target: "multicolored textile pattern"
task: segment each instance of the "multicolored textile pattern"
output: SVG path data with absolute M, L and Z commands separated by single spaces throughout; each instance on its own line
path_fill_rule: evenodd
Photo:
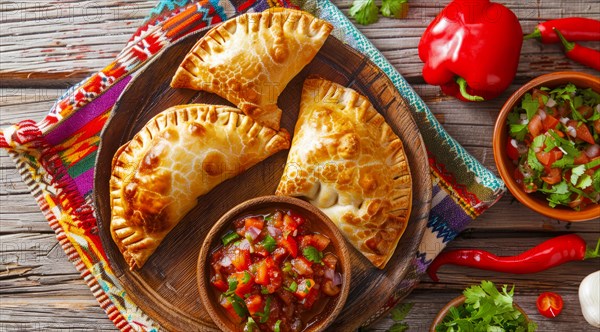
M 366 55 L 389 76 L 409 105 L 427 146 L 433 186 L 433 195 L 429 220 L 423 240 L 407 276 L 391 295 L 385 307 L 362 325 L 367 325 L 396 304 L 416 286 L 428 265 L 438 252 L 473 220 L 498 200 L 505 190 L 504 184 L 470 155 L 453 139 L 447 134 L 424 103 L 403 78 L 373 45 L 354 26 L 338 8 L 329 1 L 305 0 L 290 1 L 284 0 L 160 0 L 150 16 L 131 38 L 123 50 L 113 62 L 64 94 L 41 122 L 26 120 L 0 131 L 0 146 L 8 151 L 56 235 L 59 242 L 117 328 L 124 331 L 157 331 L 160 327 L 135 305 L 115 276 L 100 241 L 92 200 L 94 162 L 100 138 L 100 132 L 119 96 L 139 69 L 164 48 L 191 32 L 206 29 L 241 13 L 261 11 L 276 6 L 300 8 L 329 21 L 335 25 L 334 35 Z

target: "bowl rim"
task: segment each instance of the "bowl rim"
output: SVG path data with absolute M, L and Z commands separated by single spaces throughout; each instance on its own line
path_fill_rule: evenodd
M 328 216 L 319 209 L 306 201 L 294 197 L 274 195 L 254 197 L 235 206 L 222 215 L 219 219 L 211 228 L 204 240 L 199 253 L 197 265 L 197 284 L 201 301 L 203 305 L 216 325 L 223 331 L 231 331 L 227 321 L 223 320 L 223 311 L 219 309 L 218 304 L 211 300 L 210 292 L 209 271 L 207 258 L 213 248 L 213 242 L 230 223 L 237 217 L 255 209 L 259 209 L 264 205 L 275 205 L 272 207 L 291 206 L 301 209 L 300 213 L 305 215 L 310 214 L 323 223 L 333 236 L 331 243 L 335 249 L 335 253 L 339 258 L 342 277 L 342 285 L 340 293 L 337 297 L 333 307 L 324 317 L 306 327 L 303 332 L 323 330 L 332 324 L 343 308 L 350 290 L 351 274 L 351 262 L 347 244 L 344 237 L 335 224 L 330 220 Z
M 526 92 L 543 85 L 557 86 L 571 81 L 578 86 L 584 84 L 600 94 L 600 78 L 590 74 L 580 72 L 568 71 L 562 71 L 545 74 L 537 77 L 524 84 L 511 95 L 503 105 L 499 112 L 493 131 L 493 142 L 492 142 L 494 158 L 498 172 L 512 195 L 524 205 L 529 208 L 545 216 L 565 221 L 575 222 L 591 220 L 600 217 L 600 204 L 591 205 L 585 209 L 578 211 L 563 207 L 551 208 L 547 203 L 521 190 L 510 171 L 508 165 L 509 161 L 505 151 L 506 142 L 508 138 L 505 122 L 509 113 Z
M 451 307 L 457 307 L 465 303 L 466 297 L 462 294 L 461 294 L 448 302 L 437 314 L 433 320 L 430 326 L 429 332 L 436 332 L 436 328 L 443 320 L 448 314 Z M 517 303 L 513 301 L 513 307 L 520 311 L 524 315 L 526 323 L 529 323 L 531 320 L 525 311 Z

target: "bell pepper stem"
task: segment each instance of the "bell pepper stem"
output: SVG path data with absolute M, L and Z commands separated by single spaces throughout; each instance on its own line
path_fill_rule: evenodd
M 535 29 L 532 33 L 524 35 L 523 38 L 524 40 L 535 39 L 541 39 L 541 31 L 537 28 L 535 28 Z
M 459 86 L 460 92 L 463 98 L 469 101 L 484 101 L 484 98 L 479 96 L 470 95 L 466 90 L 467 86 L 467 83 L 465 79 L 461 77 L 456 77 L 456 81 Z
M 595 249 L 590 249 L 588 248 L 585 253 L 584 258 L 585 259 L 595 258 L 600 257 L 600 238 L 599 238 Z
M 565 52 L 570 52 L 575 47 L 575 43 L 573 42 L 569 42 L 562 34 L 557 28 L 553 28 L 554 31 L 557 35 L 561 41 L 562 44 L 565 50 Z

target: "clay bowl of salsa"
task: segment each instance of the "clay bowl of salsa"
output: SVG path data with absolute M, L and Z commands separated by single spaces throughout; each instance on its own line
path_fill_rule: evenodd
M 350 259 L 345 240 L 333 222 L 322 212 L 307 202 L 295 198 L 282 196 L 265 196 L 249 200 L 233 208 L 220 218 L 207 235 L 199 255 L 197 271 L 197 279 L 201 300 L 216 325 L 223 331 L 320 331 L 330 325 L 343 308 L 349 291 L 351 275 Z
M 600 106 L 590 100 L 598 100 L 590 96 L 600 94 L 600 77 L 578 72 L 556 72 L 537 77 L 524 85 L 511 95 L 500 111 L 495 126 L 493 136 L 493 148 L 495 161 L 499 174 L 514 197 L 527 207 L 550 218 L 573 222 L 597 219 L 600 215 L 600 205 L 590 199 L 592 194 L 597 201 L 597 182 L 600 159 L 598 123 L 600 119 L 595 120 L 600 112 Z

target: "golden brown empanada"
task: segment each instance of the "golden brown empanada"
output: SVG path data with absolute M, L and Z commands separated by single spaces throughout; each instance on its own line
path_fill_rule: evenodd
M 119 149 L 113 159 L 110 189 L 112 214 L 110 227 L 112 236 L 131 269 L 142 266 L 167 234 L 197 203 L 197 198 L 206 193 L 220 183 L 237 175 L 278 151 L 289 147 L 289 134 L 284 131 L 278 131 L 262 126 L 235 108 L 223 106 L 192 104 L 169 108 L 151 119 L 132 140 Z
M 304 82 L 299 116 L 285 170 L 276 194 L 305 198 L 328 215 L 352 244 L 378 268 L 384 268 L 393 253 L 407 225 L 411 209 L 411 176 L 402 143 L 399 138 L 366 98 L 352 89 L 318 78 L 309 78 Z
M 277 98 L 289 82 L 296 75 L 312 60 L 327 38 L 332 29 L 332 25 L 305 12 L 291 9 L 273 9 L 262 12 L 243 14 L 212 29 L 203 36 L 186 56 L 172 80 L 171 86 L 175 88 L 186 88 L 208 91 L 217 94 L 238 106 L 243 112 L 265 126 L 278 129 L 282 111 L 277 106 Z

